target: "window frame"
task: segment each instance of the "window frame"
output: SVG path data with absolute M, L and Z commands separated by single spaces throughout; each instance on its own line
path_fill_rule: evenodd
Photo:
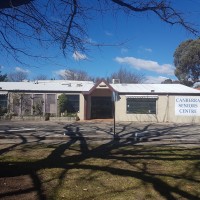
M 2 111 L 7 112 L 8 104 L 8 96 L 3 94 L 1 94 L 0 97 L 0 105 L 1 113 Z
M 69 104 L 72 104 L 74 111 L 70 112 L 69 110 L 69 113 L 76 113 L 80 112 L 80 94 L 65 94 L 67 98 L 67 103 L 68 101 L 67 105 L 68 103 L 67 107 L 71 105 Z M 76 96 L 77 97 L 79 98 L 76 100 L 75 100 L 72 98 Z M 70 99 L 71 98 L 73 99 Z
M 126 98 L 126 114 L 157 114 L 157 101 L 158 97 L 156 96 L 131 96 Z M 141 111 L 141 108 L 143 108 L 143 111 Z

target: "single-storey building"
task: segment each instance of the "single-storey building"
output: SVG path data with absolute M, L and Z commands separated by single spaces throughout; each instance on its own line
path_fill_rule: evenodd
M 48 112 L 51 116 L 59 116 L 61 115 L 59 106 L 61 101 L 58 97 L 62 94 L 67 97 L 66 113 L 77 113 L 80 120 L 96 119 L 113 118 L 114 114 L 116 121 L 128 121 L 151 122 L 195 123 L 200 122 L 200 91 L 180 84 L 122 84 L 116 81 L 110 84 L 103 80 L 100 81 L 96 84 L 90 81 L 49 80 L 40 80 L 32 82 L 0 82 L 0 109 L 6 109 L 16 115 L 30 116 L 33 115 L 43 115 Z

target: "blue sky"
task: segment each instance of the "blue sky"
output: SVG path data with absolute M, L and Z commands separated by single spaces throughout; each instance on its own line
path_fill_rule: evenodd
M 188 39 L 194 39 L 195 37 L 179 26 L 171 26 L 161 21 L 158 17 L 153 14 L 149 13 L 144 14 L 136 13 L 130 16 L 120 13 L 119 17 L 111 12 L 104 15 L 91 15 L 92 18 L 87 25 L 88 35 L 89 39 L 95 43 L 106 44 L 105 46 L 97 47 L 89 47 L 88 51 L 84 55 L 79 52 L 69 53 L 65 58 L 58 46 L 53 46 L 47 50 L 35 45 L 31 45 L 33 52 L 42 52 L 42 55 L 47 56 L 53 56 L 55 57 L 47 60 L 35 60 L 21 57 L 28 65 L 23 65 L 10 58 L 1 57 L 0 60 L 1 71 L 4 73 L 8 73 L 16 71 L 23 71 L 27 72 L 30 79 L 32 79 L 38 75 L 45 75 L 49 78 L 58 78 L 58 75 L 63 72 L 66 68 L 85 70 L 90 76 L 107 77 L 112 73 L 117 71 L 120 67 L 124 67 L 135 73 L 145 75 L 145 83 L 159 83 L 167 78 L 176 79 L 173 72 L 174 71 L 173 60 L 173 53 L 180 43 Z M 200 0 L 173 0 L 175 8 L 185 13 L 185 18 L 189 21 L 194 23 L 200 25 L 198 21 L 200 13 Z

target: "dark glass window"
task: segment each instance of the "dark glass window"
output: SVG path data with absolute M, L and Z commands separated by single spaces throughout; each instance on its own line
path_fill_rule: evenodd
M 0 95 L 0 115 L 1 115 L 7 112 L 7 96 L 5 95 Z
M 79 95 L 66 95 L 67 97 L 67 111 L 68 113 L 72 113 L 79 112 Z
M 0 106 L 3 108 L 7 108 L 7 96 L 5 95 L 0 95 Z
M 140 114 L 156 114 L 156 100 L 158 99 L 154 98 L 127 98 L 127 113 Z

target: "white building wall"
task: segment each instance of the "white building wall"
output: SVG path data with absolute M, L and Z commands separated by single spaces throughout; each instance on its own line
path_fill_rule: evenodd
M 84 103 L 84 98 L 83 94 L 80 94 L 80 101 L 79 108 L 79 112 L 77 113 L 80 120 L 84 120 L 84 111 L 85 113 L 84 109 L 85 105 L 84 106 L 85 101 Z
M 182 123 L 199 123 L 200 121 L 200 116 L 179 116 L 175 115 L 175 95 L 159 95 L 156 104 L 156 110 L 157 108 L 156 114 L 127 114 L 126 111 L 126 96 L 124 95 L 120 95 L 120 100 L 116 102 L 115 103 L 115 107 L 116 121 L 128 121 L 147 122 L 163 122 Z M 180 95 L 183 96 L 187 96 L 185 95 Z
M 171 108 L 169 112 L 169 120 L 168 120 L 169 122 L 182 123 L 200 123 L 200 116 L 185 116 L 175 115 L 175 97 L 178 95 L 172 95 L 174 96 L 170 96 L 169 101 L 170 108 Z M 178 97 L 182 97 L 189 96 L 187 97 L 192 98 L 192 96 L 185 95 L 182 95 Z M 196 105 L 198 106 L 197 109 L 198 110 L 200 109 L 200 105 Z M 200 100 L 200 95 L 199 98 Z

